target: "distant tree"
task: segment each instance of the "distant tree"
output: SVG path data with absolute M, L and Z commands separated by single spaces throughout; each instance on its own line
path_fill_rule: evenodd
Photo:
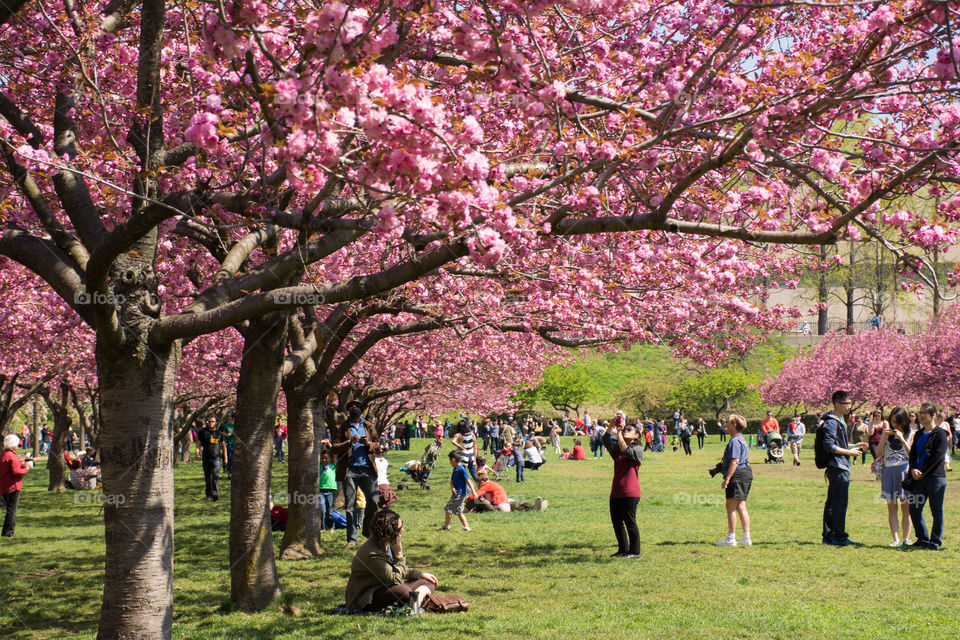
M 579 418 L 581 405 L 595 394 L 596 388 L 591 378 L 583 370 L 568 366 L 552 365 L 545 370 L 542 381 L 536 391 L 538 397 L 547 402 L 556 410 L 566 412 L 573 411 Z
M 688 416 L 701 412 L 710 411 L 717 420 L 723 412 L 728 411 L 735 405 L 759 405 L 759 396 L 753 387 L 761 381 L 737 367 L 728 367 L 709 370 L 701 375 L 684 379 L 670 395 L 671 404 L 685 407 Z
M 670 400 L 676 385 L 672 381 L 661 379 L 652 379 L 645 377 L 639 377 L 630 382 L 617 396 L 617 401 L 631 411 L 642 418 L 651 418 L 661 414 L 669 413 Z
M 514 412 L 515 414 L 532 413 L 535 411 L 535 405 L 539 397 L 538 388 L 520 388 L 512 398 L 512 400 L 519 403 Z

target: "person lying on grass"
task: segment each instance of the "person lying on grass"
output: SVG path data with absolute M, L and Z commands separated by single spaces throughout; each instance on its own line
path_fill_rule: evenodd
M 397 513 L 389 509 L 382 509 L 373 516 L 370 528 L 371 536 L 358 548 L 351 565 L 351 570 L 346 589 L 346 607 L 353 610 L 380 611 L 391 605 L 409 602 L 411 594 L 416 594 L 416 606 L 420 607 L 428 593 L 433 593 L 438 584 L 437 578 L 432 574 L 407 567 L 402 547 L 403 521 Z
M 465 505 L 466 511 L 474 511 L 478 512 L 491 511 L 507 512 L 516 511 L 529 511 L 534 510 L 545 511 L 549 502 L 538 497 L 534 503 L 518 503 L 508 498 L 506 491 L 500 484 L 490 480 L 487 472 L 478 472 L 478 479 L 480 483 L 475 492 L 467 498 Z

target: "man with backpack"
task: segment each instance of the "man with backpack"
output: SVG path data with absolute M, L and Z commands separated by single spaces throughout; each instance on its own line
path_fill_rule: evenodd
M 848 546 L 857 544 L 850 540 L 845 528 L 850 478 L 850 465 L 849 456 L 861 455 L 862 443 L 855 444 L 852 448 L 848 447 L 846 429 L 844 419 L 850 412 L 852 401 L 847 391 L 838 390 L 833 393 L 832 398 L 833 410 L 824 415 L 822 424 L 818 427 L 814 446 L 816 467 L 824 469 L 828 484 L 828 491 L 823 514 L 823 524 L 822 543 L 836 546 Z

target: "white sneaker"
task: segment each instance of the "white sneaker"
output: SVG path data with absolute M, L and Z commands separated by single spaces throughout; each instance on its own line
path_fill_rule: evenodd
M 737 543 L 738 545 L 747 546 L 752 546 L 752 541 L 749 537 L 745 536 L 738 540 Z
M 731 535 L 717 542 L 716 541 L 716 546 L 736 546 L 737 542 L 734 536 Z
M 914 542 L 909 539 L 907 539 L 903 541 L 902 546 L 911 546 L 913 543 Z
M 545 500 L 540 497 L 535 499 L 534 509 L 540 511 L 545 511 L 547 508 L 549 503 L 548 500 Z
M 897 548 L 895 547 L 900 547 L 901 545 L 900 541 L 896 540 L 891 543 L 887 546 Z

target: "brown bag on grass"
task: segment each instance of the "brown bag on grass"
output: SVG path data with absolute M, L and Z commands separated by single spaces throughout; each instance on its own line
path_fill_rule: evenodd
M 447 594 L 429 593 L 424 600 L 423 607 L 426 611 L 437 613 L 442 613 L 462 611 L 467 611 L 470 605 L 460 596 L 453 594 Z

